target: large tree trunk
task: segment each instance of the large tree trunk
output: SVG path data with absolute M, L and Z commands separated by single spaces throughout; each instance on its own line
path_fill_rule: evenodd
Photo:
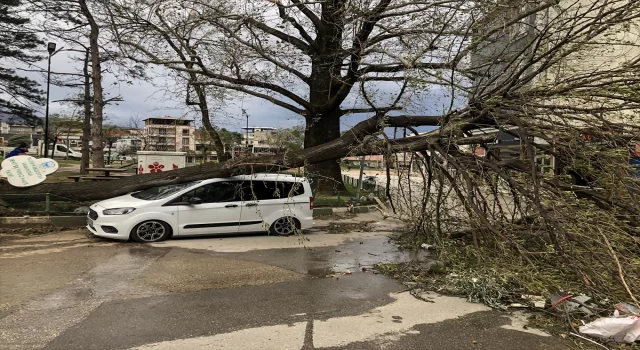
M 343 20 L 339 15 L 341 5 L 333 1 L 322 3 L 322 12 L 321 19 L 325 25 L 322 34 L 318 39 L 317 46 L 321 48 L 312 59 L 311 75 L 309 81 L 310 89 L 309 102 L 317 110 L 306 117 L 306 125 L 304 145 L 305 148 L 321 145 L 340 137 L 340 118 L 342 114 L 339 107 L 329 110 L 325 107 L 336 95 L 340 82 L 342 64 L 343 60 L 342 39 L 344 27 Z M 339 160 L 332 160 L 326 162 L 305 166 L 305 172 L 311 177 L 316 177 L 318 182 L 317 192 L 329 193 L 346 190 L 342 177 Z
M 313 164 L 305 165 L 305 175 L 317 181 L 317 187 L 316 191 L 324 193 L 332 193 L 336 191 L 347 191 L 342 179 L 340 164 L 340 159 Z M 340 121 L 339 116 L 321 116 L 318 118 L 308 118 L 305 132 L 304 147 L 307 148 L 325 144 L 340 137 Z
M 87 48 L 83 67 L 84 83 L 84 96 L 83 100 L 84 114 L 82 129 L 82 154 L 80 166 L 80 173 L 87 173 L 86 169 L 90 167 L 89 158 L 90 157 L 89 140 L 91 136 L 91 119 L 92 115 L 91 106 L 91 78 L 89 70 L 90 49 Z
M 95 20 L 87 6 L 86 0 L 78 0 L 83 14 L 87 19 L 90 26 L 90 34 L 89 39 L 91 55 L 93 82 L 92 80 L 93 90 L 93 111 L 91 135 L 92 137 L 92 149 L 93 153 L 92 158 L 94 167 L 104 167 L 104 158 L 102 134 L 103 114 L 104 101 L 103 97 L 101 69 L 100 54 L 98 41 L 99 33 L 99 28 Z

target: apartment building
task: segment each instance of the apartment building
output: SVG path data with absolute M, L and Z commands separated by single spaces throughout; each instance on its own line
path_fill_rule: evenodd
M 530 66 L 521 76 L 525 76 L 538 67 L 534 64 L 530 64 L 534 54 L 533 49 L 553 44 L 553 40 L 560 40 L 568 28 L 562 28 L 553 32 L 553 36 L 548 43 L 540 42 L 540 33 L 551 23 L 567 20 L 563 16 L 573 18 L 581 17 L 590 18 L 592 13 L 599 3 L 595 0 L 561 0 L 558 5 L 543 11 L 531 11 L 540 3 L 511 0 L 497 0 L 504 5 L 495 13 L 487 13 L 474 29 L 474 33 L 479 37 L 487 35 L 490 28 L 504 28 L 495 32 L 478 46 L 471 57 L 470 64 L 477 74 L 472 85 L 472 92 L 469 97 L 471 102 L 483 100 L 483 95 L 505 86 L 506 82 L 512 82 L 512 74 Z M 621 66 L 627 61 L 640 58 L 640 24 L 627 23 L 608 33 L 603 33 L 600 37 L 585 43 L 580 43 L 581 47 L 558 61 L 551 68 L 526 83 L 533 88 L 544 87 L 554 88 L 568 80 Z M 473 134 L 488 134 L 495 135 L 495 141 L 484 147 L 470 147 L 469 151 L 483 157 L 489 150 L 503 158 L 525 158 L 524 143 L 517 129 L 501 130 L 488 128 L 474 131 Z M 601 123 L 600 117 L 613 124 L 623 122 L 637 124 L 640 110 L 621 110 L 596 116 L 590 115 L 581 116 L 582 121 L 572 120 L 570 125 L 588 130 L 592 119 L 595 126 Z M 616 101 L 604 98 L 556 97 L 552 100 L 541 100 L 540 104 L 550 103 L 560 106 L 583 107 L 587 109 L 596 105 L 615 105 Z M 564 166 L 551 156 L 543 154 L 533 155 L 542 173 L 559 173 Z M 538 122 L 552 122 L 560 117 L 552 114 L 538 117 Z M 598 144 L 588 132 L 583 130 L 582 139 L 588 144 Z M 514 24 L 506 25 L 513 22 L 516 16 L 524 17 Z M 545 140 L 535 139 L 535 143 L 546 144 Z M 625 1 L 620 1 L 617 5 L 623 5 Z
M 143 140 L 145 150 L 183 152 L 194 152 L 196 148 L 195 145 L 196 141 L 195 134 L 196 129 L 192 119 L 178 117 L 164 116 L 160 117 L 155 117 L 144 119 Z
M 277 134 L 277 129 L 272 127 L 248 127 L 242 128 L 242 132 L 243 144 L 256 145 L 268 145 L 271 138 Z
M 23 119 L 11 114 L 0 111 L 0 144 L 4 144 L 9 138 L 15 135 L 30 135 L 34 144 L 39 140 L 43 138 L 44 132 L 42 127 L 38 125 L 28 125 Z

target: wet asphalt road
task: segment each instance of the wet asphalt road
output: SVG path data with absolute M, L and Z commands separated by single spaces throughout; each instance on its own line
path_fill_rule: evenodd
M 376 222 L 374 232 L 352 232 L 331 235 L 320 229 L 309 232 L 304 246 L 294 237 L 269 237 L 262 235 L 218 238 L 178 239 L 152 245 L 115 242 L 86 237 L 83 230 L 41 236 L 0 239 L 0 349 L 326 349 L 516 349 L 527 348 L 566 349 L 565 341 L 525 329 L 518 318 L 455 298 L 431 295 L 432 302 L 424 302 L 413 297 L 396 281 L 374 273 L 368 268 L 375 263 L 429 258 L 400 252 L 386 238 L 393 227 L 374 215 L 364 215 L 357 220 Z

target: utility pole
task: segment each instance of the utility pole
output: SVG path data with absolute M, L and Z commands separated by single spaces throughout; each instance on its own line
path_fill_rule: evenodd
M 48 157 L 49 153 L 49 104 L 50 79 L 51 71 L 51 58 L 56 48 L 56 43 L 50 42 L 47 45 L 47 49 L 49 54 L 48 59 L 47 85 L 46 99 L 45 122 L 45 138 L 44 153 L 44 157 Z
M 358 185 L 356 197 L 356 200 L 359 201 L 360 195 L 361 190 L 363 186 L 363 173 L 365 161 L 365 156 L 361 156 L 360 164 L 360 168 Z

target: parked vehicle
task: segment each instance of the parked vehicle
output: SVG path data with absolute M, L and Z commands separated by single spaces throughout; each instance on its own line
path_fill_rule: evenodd
M 66 158 L 80 160 L 82 156 L 82 154 L 70 148 L 67 149 L 67 146 L 63 144 L 50 144 L 49 147 L 48 154 L 47 158 Z M 40 143 L 39 148 L 39 154 L 44 156 L 44 143 Z
M 378 180 L 378 174 L 374 175 L 369 175 L 363 174 L 363 183 L 367 185 L 376 185 L 376 184 Z
M 305 178 L 276 174 L 257 174 L 225 178 L 218 178 L 172 185 L 161 186 L 99 202 L 91 206 L 87 220 L 87 227 L 95 236 L 124 240 L 131 239 L 140 242 L 158 242 L 174 236 L 187 236 L 255 232 L 265 231 L 275 235 L 290 235 L 313 226 L 313 198 L 309 182 Z

